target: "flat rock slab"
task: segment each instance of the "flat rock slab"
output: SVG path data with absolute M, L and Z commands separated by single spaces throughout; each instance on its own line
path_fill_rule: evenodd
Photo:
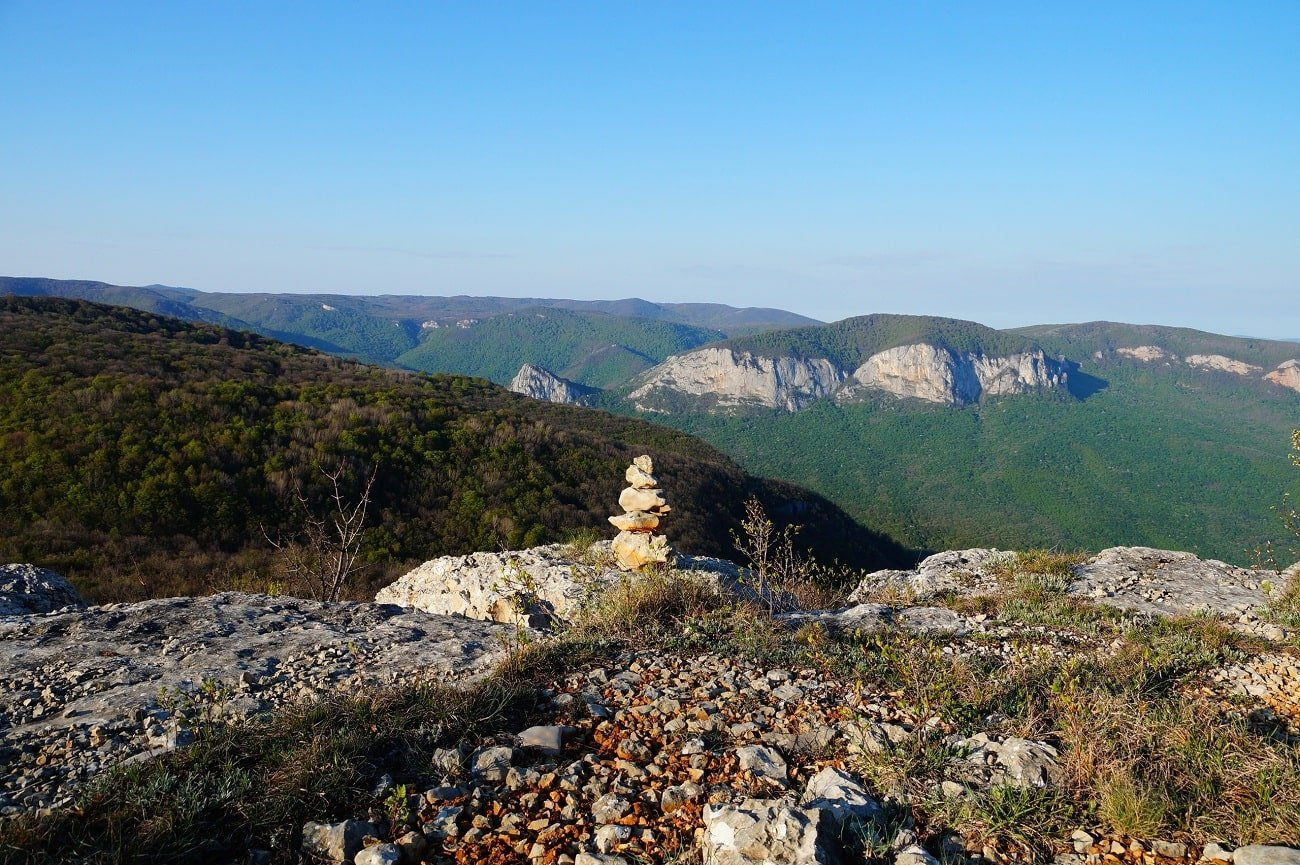
M 914 634 L 939 634 L 964 635 L 971 630 L 969 622 L 954 611 L 941 607 L 905 607 L 896 609 L 884 604 L 863 603 L 834 610 L 802 611 L 777 615 L 776 619 L 792 627 L 818 623 L 831 631 L 872 633 L 895 628 Z
M 1073 568 L 1068 593 L 1128 611 L 1163 616 L 1184 615 L 1207 611 L 1232 619 L 1251 620 L 1255 611 L 1269 603 L 1271 592 L 1280 592 L 1287 577 L 1247 569 L 1215 560 L 1203 560 L 1190 553 L 1141 547 L 1115 547 L 1103 551 Z M 990 549 L 942 551 L 922 561 L 915 569 L 878 571 L 866 576 L 848 599 L 851 604 L 862 604 L 886 594 L 899 594 L 917 601 L 948 593 L 969 596 L 995 594 L 1005 589 L 1000 574 L 1016 561 L 1014 553 Z
M 205 705 L 222 717 L 245 717 L 283 703 L 395 680 L 463 681 L 487 674 L 504 655 L 503 626 L 378 604 L 331 603 L 239 593 L 224 593 L 208 597 L 162 599 L 0 619 L 0 766 L 0 808 L 38 807 L 63 797 L 72 785 L 106 766 L 174 744 L 177 737 L 167 735 L 167 703 Z M 37 768 L 33 762 L 44 752 L 48 765 Z
M 1264 587 L 1267 574 L 1213 560 L 1203 560 L 1189 553 L 1141 547 L 1118 547 L 1105 550 L 1074 569 L 1074 579 L 1069 588 L 1070 593 L 1124 609 L 1165 616 L 1207 611 L 1229 617 L 1243 616 L 1268 603 L 1269 596 Z

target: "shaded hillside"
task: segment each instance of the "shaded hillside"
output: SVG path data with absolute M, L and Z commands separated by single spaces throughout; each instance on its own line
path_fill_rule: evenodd
M 371 581 L 436 555 L 521 547 L 559 539 L 583 527 L 613 534 L 604 519 L 614 508 L 628 459 L 641 451 L 653 454 L 675 509 L 666 531 L 684 551 L 727 556 L 746 496 L 757 494 L 771 510 L 809 524 L 803 536 L 822 556 L 867 565 L 907 559 L 900 547 L 863 529 L 823 499 L 792 487 L 751 478 L 715 450 L 688 436 L 643 421 L 529 400 L 477 379 L 409 374 L 345 361 L 252 335 L 76 300 L 0 298 L 0 512 L 0 558 L 36 562 L 68 572 L 93 598 L 136 597 L 234 585 L 265 590 L 273 572 L 263 528 L 272 534 L 301 524 L 291 493 L 300 484 L 315 507 L 323 507 L 325 491 L 319 468 L 345 468 L 345 493 L 354 498 L 371 468 L 378 471 L 365 557 L 376 564 Z
M 464 327 L 449 327 L 430 330 L 419 346 L 397 357 L 397 363 L 412 369 L 482 376 L 500 384 L 508 384 L 524 363 L 531 363 L 560 376 L 596 388 L 620 384 L 672 354 L 688 350 L 724 338 L 721 332 L 661 321 L 555 309 L 538 308 L 501 315 Z

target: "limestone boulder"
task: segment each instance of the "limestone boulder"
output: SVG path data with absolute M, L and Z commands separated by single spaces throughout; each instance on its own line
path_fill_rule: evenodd
M 0 616 L 12 616 L 47 613 L 66 608 L 84 608 L 87 604 L 73 586 L 61 575 L 53 571 L 30 564 L 7 564 L 0 567 Z
M 665 536 L 639 532 L 621 531 L 612 542 L 611 548 L 620 567 L 625 570 L 639 570 L 650 565 L 671 563 L 673 554 Z
M 564 545 L 550 545 L 516 551 L 442 557 L 420 565 L 377 593 L 376 602 L 441 614 L 514 624 L 517 614 L 522 625 L 542 631 L 573 619 L 588 601 L 627 577 L 615 564 L 611 541 L 593 545 L 576 560 L 572 549 Z M 768 596 L 744 582 L 744 572 L 732 562 L 708 557 L 694 557 L 677 553 L 674 566 L 682 578 L 698 581 L 727 597 L 763 603 Z
M 829 811 L 817 808 L 802 808 L 781 800 L 747 799 L 736 805 L 708 805 L 703 812 L 702 852 L 704 865 L 835 865 L 838 861 L 835 822 Z
M 647 511 L 660 515 L 669 513 L 671 509 L 666 500 L 663 491 L 658 489 L 640 489 L 629 487 L 623 490 L 620 494 L 618 502 L 625 512 Z
M 651 531 L 658 527 L 660 520 L 659 516 L 645 511 L 635 511 L 625 514 L 608 517 L 609 522 L 621 531 L 629 532 L 646 531 Z

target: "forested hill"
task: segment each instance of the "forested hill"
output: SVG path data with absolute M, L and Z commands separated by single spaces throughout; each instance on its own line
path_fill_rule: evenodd
M 345 494 L 356 498 L 370 470 L 378 471 L 364 558 L 371 562 L 369 586 L 431 556 L 557 541 L 583 527 L 613 534 L 605 519 L 614 510 L 629 457 L 652 453 L 675 511 L 664 527 L 680 550 L 726 556 L 747 495 L 757 495 L 774 514 L 788 514 L 807 526 L 801 537 L 822 556 L 860 565 L 889 565 L 908 559 L 906 550 L 858 525 L 826 500 L 795 487 L 752 478 L 716 450 L 687 435 L 636 419 L 532 401 L 478 379 L 405 373 L 358 364 L 242 332 L 82 301 L 9 297 L 0 301 L 0 560 L 36 562 L 64 570 L 97 600 L 181 593 L 232 586 L 265 590 L 275 564 L 266 537 L 301 525 L 292 492 L 300 484 L 313 504 L 323 509 L 326 490 L 321 470 L 344 467 Z

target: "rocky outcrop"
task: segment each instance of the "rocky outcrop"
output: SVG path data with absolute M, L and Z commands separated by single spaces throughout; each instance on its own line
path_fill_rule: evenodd
M 85 607 L 85 601 L 71 584 L 59 573 L 30 564 L 9 564 L 0 566 L 0 616 L 11 616 L 38 613 L 47 613 L 69 607 Z
M 986 396 L 1005 396 L 1063 388 L 1067 379 L 1067 370 L 1064 365 L 1048 358 L 1040 351 L 1029 351 L 1002 357 L 991 357 L 977 353 L 960 354 L 949 349 L 922 343 L 893 348 L 873 355 L 853 372 L 852 379 L 863 388 L 884 391 L 895 395 L 951 406 L 969 405 Z M 847 389 L 844 398 L 852 395 L 856 389 Z
M 521 624 L 541 631 L 571 620 L 585 604 L 626 576 L 615 563 L 610 542 L 600 542 L 579 553 L 563 544 L 502 553 L 477 552 L 466 556 L 447 556 L 424 563 L 377 593 L 375 602 L 416 608 L 427 612 Z M 760 601 L 757 591 L 742 582 L 743 572 L 733 563 L 717 559 L 676 554 L 676 569 L 684 578 L 696 580 L 729 597 Z
M 9 767 L 0 777 L 0 810 L 36 807 L 65 800 L 75 785 L 106 767 L 184 744 L 184 708 L 200 707 L 220 718 L 242 718 L 288 702 L 385 683 L 397 675 L 431 681 L 466 680 L 488 673 L 504 655 L 502 626 L 390 606 L 325 602 L 224 592 L 211 597 L 162 599 L 0 619 L 0 755 Z M 167 694 L 170 707 L 160 703 L 160 694 Z
M 1275 639 L 1283 639 L 1285 630 L 1258 617 L 1259 611 L 1284 589 L 1285 577 L 1235 566 L 1216 560 L 1203 560 L 1190 553 L 1139 547 L 1114 547 L 1071 567 L 1071 577 L 1061 579 L 1060 590 L 1103 604 L 1143 614 L 1173 616 L 1208 612 L 1228 618 L 1238 629 Z M 850 604 L 865 605 L 876 597 L 903 597 L 916 600 L 951 594 L 970 596 L 993 594 L 1006 588 L 1006 582 L 1017 561 L 1017 554 L 991 549 L 970 549 L 944 552 L 928 557 L 913 570 L 886 570 L 867 575 L 849 597 Z
M 1157 346 L 1144 345 L 1133 347 L 1121 347 L 1114 350 L 1116 354 L 1145 362 L 1169 361 L 1176 360 L 1176 356 Z
M 510 390 L 538 400 L 566 404 L 583 404 L 591 394 L 596 393 L 595 389 L 561 378 L 546 370 L 526 362 L 520 369 L 509 385 Z
M 1246 376 L 1262 371 L 1262 367 L 1250 364 L 1217 354 L 1193 354 L 1185 357 L 1184 362 L 1191 366 L 1216 371 L 1226 372 L 1241 376 Z
M 1286 361 L 1264 376 L 1266 380 L 1300 393 L 1300 360 L 1293 359 Z
M 629 397 L 639 411 L 661 411 L 677 397 L 711 398 L 719 408 L 758 407 L 797 411 L 816 400 L 829 396 L 844 379 L 844 373 L 825 358 L 765 357 L 724 348 L 707 348 L 669 358 L 643 375 Z

